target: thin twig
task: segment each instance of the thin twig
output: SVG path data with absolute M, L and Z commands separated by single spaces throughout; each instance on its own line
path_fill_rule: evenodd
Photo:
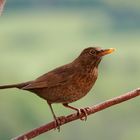
M 6 0 L 0 0 L 0 16 L 1 16 L 5 3 Z
M 136 89 L 130 92 L 126 93 L 122 95 L 109 100 L 103 102 L 99 104 L 92 106 L 89 108 L 84 108 L 88 110 L 87 111 L 88 115 L 93 114 L 100 111 L 110 107 L 112 106 L 120 103 L 131 99 L 137 97 L 135 96 L 140 96 L 140 88 Z M 55 122 L 53 121 L 49 123 L 37 128 L 30 131 L 24 134 L 22 134 L 22 135 L 12 139 L 13 140 L 28 140 L 38 136 L 41 134 L 56 128 Z M 84 117 L 84 114 L 82 114 L 79 116 L 78 117 L 77 113 L 75 113 L 64 117 L 63 115 L 60 120 L 60 125 L 63 125 L 70 122 L 77 120 L 82 117 Z

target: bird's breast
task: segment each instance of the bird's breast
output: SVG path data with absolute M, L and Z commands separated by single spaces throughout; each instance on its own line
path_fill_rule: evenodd
M 79 72 L 76 74 L 75 75 L 72 80 L 73 81 L 72 84 L 68 85 L 66 89 L 67 89 L 68 92 L 64 94 L 66 95 L 65 97 L 69 98 L 68 102 L 66 103 L 68 103 L 78 100 L 86 95 L 90 90 L 93 86 L 97 78 L 98 74 L 98 73 L 97 69 L 93 69 L 95 70 L 91 70 Z
M 75 76 L 76 85 L 79 87 L 76 87 L 82 90 L 80 91 L 84 94 L 85 94 L 91 89 L 94 84 L 96 80 L 98 75 L 98 71 L 96 67 L 95 69 L 91 70 L 93 69 L 88 69 L 84 71 L 84 70 L 79 74 L 76 75 L 78 76 Z

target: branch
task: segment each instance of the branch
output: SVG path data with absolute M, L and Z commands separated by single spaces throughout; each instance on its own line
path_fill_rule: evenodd
M 112 106 L 128 100 L 129 100 L 138 96 L 140 96 L 140 88 L 138 88 L 133 91 L 126 93 L 122 95 L 109 100 L 103 102 L 99 104 L 92 106 L 89 108 L 88 109 L 86 108 L 84 109 L 87 109 L 87 113 L 88 115 L 93 114 L 100 111 L 110 107 Z M 55 121 L 53 121 L 49 123 L 32 130 L 22 135 L 12 139 L 13 140 L 28 140 L 35 137 L 39 136 L 41 134 L 49 131 L 56 128 Z M 70 122 L 80 119 L 82 117 L 84 117 L 84 114 L 82 114 L 79 116 L 77 116 L 77 113 L 75 113 L 64 117 L 63 115 L 60 120 L 60 125 L 63 125 Z
M 6 0 L 0 0 L 0 16 L 1 16 L 5 3 Z

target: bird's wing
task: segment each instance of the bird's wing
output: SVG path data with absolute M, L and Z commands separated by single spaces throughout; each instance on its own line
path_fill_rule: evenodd
M 70 80 L 71 80 L 71 79 L 74 75 L 76 70 L 70 65 L 66 65 L 55 69 L 54 70 L 47 73 L 43 75 L 35 80 L 30 84 L 22 88 L 23 89 L 28 90 L 33 89 L 44 88 L 51 87 L 59 85 L 64 84 Z

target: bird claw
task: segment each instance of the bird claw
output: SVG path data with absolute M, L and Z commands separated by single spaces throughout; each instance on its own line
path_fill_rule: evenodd
M 60 131 L 60 126 L 65 118 L 66 117 L 63 116 L 55 118 L 55 126 L 54 130 L 56 130 L 57 129 L 59 133 Z
M 58 117 L 57 119 L 56 117 L 55 122 L 55 126 L 54 130 L 56 130 L 57 129 L 59 133 L 60 131 L 60 125 L 61 123 Z
M 85 108 L 82 108 L 77 110 L 77 115 L 79 116 L 83 115 L 81 114 L 84 114 L 84 116 L 80 117 L 80 120 L 85 121 L 87 120 L 88 112 L 87 112 L 89 109 L 89 107 Z

